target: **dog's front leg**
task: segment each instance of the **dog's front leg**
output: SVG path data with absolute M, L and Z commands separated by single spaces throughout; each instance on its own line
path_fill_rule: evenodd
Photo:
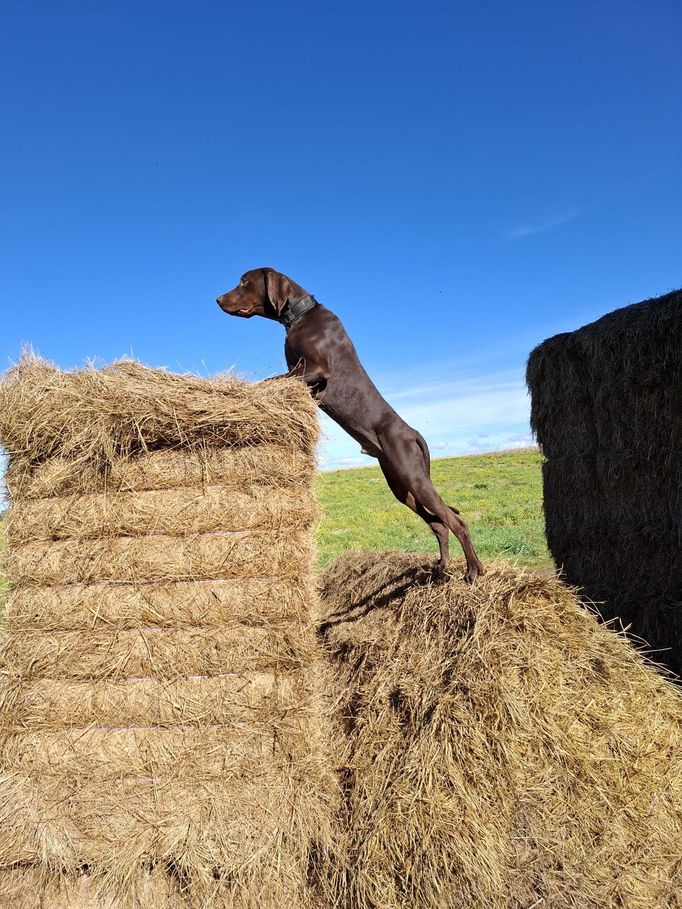
M 302 378 L 305 367 L 305 363 L 303 359 L 299 359 L 298 363 L 287 373 L 269 377 L 262 380 L 262 382 L 268 382 L 290 378 Z
M 279 379 L 286 379 L 290 378 L 303 379 L 309 387 L 314 388 L 324 387 L 329 377 L 327 370 L 320 366 L 315 367 L 307 363 L 302 357 L 288 373 L 266 378 L 262 381 L 267 382 Z

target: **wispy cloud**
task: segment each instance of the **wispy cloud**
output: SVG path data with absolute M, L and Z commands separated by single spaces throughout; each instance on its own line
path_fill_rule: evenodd
M 523 226 L 515 228 L 506 232 L 504 236 L 506 240 L 514 240 L 523 238 L 530 235 L 545 232 L 557 227 L 570 221 L 577 217 L 580 213 L 578 209 L 571 209 L 556 216 L 538 223 Z
M 387 399 L 406 421 L 422 433 L 433 453 L 453 455 L 522 447 L 533 444 L 529 426 L 529 401 L 521 369 L 480 376 L 441 377 L 437 380 L 414 384 L 414 370 L 405 373 L 405 384 L 401 383 L 399 375 L 391 375 L 391 387 L 384 389 Z M 360 454 L 359 445 L 330 420 L 322 416 L 323 440 L 320 446 L 320 464 L 323 470 L 341 469 L 346 467 L 376 464 L 376 460 Z

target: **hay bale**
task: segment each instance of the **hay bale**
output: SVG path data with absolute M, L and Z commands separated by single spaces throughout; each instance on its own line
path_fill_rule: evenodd
M 618 618 L 653 649 L 655 659 L 682 674 L 682 452 L 682 290 L 620 309 L 579 330 L 549 338 L 530 354 L 526 378 L 532 395 L 531 424 L 547 460 L 543 467 L 546 533 L 551 554 L 570 584 L 583 588 L 586 597 L 598 602 L 605 618 Z
M 329 840 L 334 784 L 323 733 L 321 676 L 312 623 L 315 606 L 313 528 L 318 510 L 311 491 L 317 434 L 316 410 L 305 388 L 297 381 L 251 385 L 232 378 L 210 381 L 153 370 L 132 362 L 68 373 L 28 356 L 0 382 L 0 442 L 11 456 L 6 477 L 11 501 L 5 571 L 10 582 L 0 666 L 0 904 L 19 908 L 118 907 L 261 909 L 318 904 L 309 873 Z
M 59 877 L 35 867 L 16 867 L 6 874 L 4 883 L 5 899 L 0 905 L 9 909 L 118 909 L 119 905 L 115 897 L 102 897 L 97 895 L 96 890 L 88 874 L 83 874 L 73 879 Z M 169 876 L 158 869 L 143 872 L 134 882 L 135 904 L 142 909 L 162 906 L 166 909 L 185 909 L 186 904 L 180 889 Z
M 678 909 L 682 904 L 682 700 L 676 688 L 645 663 L 624 638 L 603 627 L 558 580 L 497 564 L 472 588 L 463 583 L 458 565 L 445 584 L 433 586 L 428 557 L 414 554 L 349 553 L 336 560 L 323 577 L 322 598 L 327 614 L 322 630 L 333 672 L 337 758 L 344 775 L 347 841 L 330 874 L 331 901 L 341 909 L 524 909 L 534 906 L 555 909 Z

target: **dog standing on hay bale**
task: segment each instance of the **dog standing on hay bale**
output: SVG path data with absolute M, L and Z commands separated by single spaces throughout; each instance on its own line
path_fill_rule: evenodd
M 354 347 L 338 317 L 293 280 L 271 268 L 257 268 L 244 273 L 235 289 L 217 298 L 218 305 L 225 313 L 245 318 L 257 315 L 280 322 L 286 329 L 285 355 L 289 371 L 285 378 L 301 378 L 309 386 L 323 411 L 361 444 L 363 452 L 377 458 L 392 494 L 427 523 L 437 538 L 440 554 L 436 567 L 437 574 L 442 577 L 449 557 L 449 530 L 459 539 L 466 558 L 465 580 L 471 584 L 485 571 L 475 552 L 468 528 L 457 510 L 443 502 L 430 480 L 430 453 L 422 435 L 407 424 L 384 399 L 361 365 Z

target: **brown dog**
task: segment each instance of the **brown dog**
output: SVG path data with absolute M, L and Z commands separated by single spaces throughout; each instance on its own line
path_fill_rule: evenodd
M 384 399 L 361 365 L 354 347 L 339 319 L 293 280 L 269 267 L 246 271 L 235 289 L 216 299 L 223 312 L 246 318 L 257 315 L 283 323 L 286 328 L 285 355 L 289 371 L 285 376 L 303 379 L 311 389 L 321 408 L 361 445 L 364 452 L 377 458 L 392 493 L 426 522 L 437 537 L 440 551 L 437 572 L 441 576 L 449 557 L 448 529 L 455 534 L 465 554 L 467 566 L 465 578 L 470 583 L 483 573 L 483 567 L 475 552 L 467 526 L 457 510 L 445 504 L 434 488 L 430 478 L 430 455 L 425 441 L 419 432 L 409 426 Z

